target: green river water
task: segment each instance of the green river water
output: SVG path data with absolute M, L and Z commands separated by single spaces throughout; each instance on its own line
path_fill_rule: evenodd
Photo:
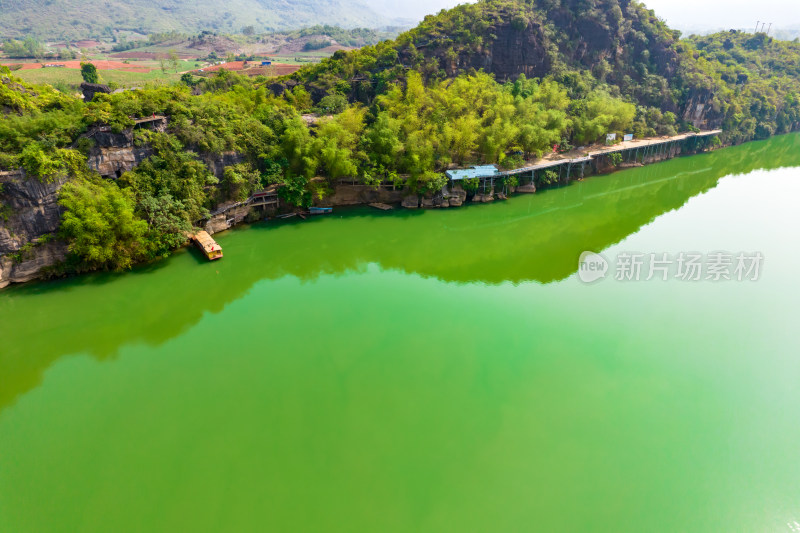
M 437 532 L 618 531 L 645 532 L 792 531 L 800 517 L 800 342 L 797 335 L 800 253 L 800 135 L 790 135 L 604 176 L 494 204 L 439 211 L 337 210 L 335 215 L 305 222 L 263 223 L 217 236 L 226 258 L 208 264 L 193 250 L 184 250 L 165 261 L 123 274 L 100 274 L 0 291 L 0 532 Z M 577 279 L 578 257 L 586 249 L 614 257 L 618 252 L 762 252 L 765 262 L 758 282 L 602 281 L 588 286 Z

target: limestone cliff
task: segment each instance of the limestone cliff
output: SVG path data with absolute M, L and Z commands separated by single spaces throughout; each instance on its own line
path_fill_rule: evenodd
M 0 185 L 2 189 L 0 196 L 0 289 L 13 282 L 22 282 L 29 281 L 40 275 L 43 270 L 60 262 L 66 257 L 66 245 L 51 239 L 58 228 L 60 219 L 60 208 L 57 203 L 57 193 L 64 182 L 43 183 L 38 180 L 27 178 L 22 170 L 9 172 L 0 172 Z
M 47 183 L 28 176 L 21 170 L 0 172 L 0 289 L 12 283 L 26 282 L 43 276 L 46 271 L 64 261 L 68 252 L 66 244 L 56 238 L 60 223 L 61 209 L 58 203 L 58 192 L 65 180 Z M 87 156 L 87 167 L 108 179 L 116 179 L 125 172 L 131 170 L 154 153 L 149 145 L 136 146 L 133 129 L 114 134 L 108 126 L 91 129 L 85 136 L 94 142 Z M 218 178 L 222 176 L 225 167 L 242 162 L 244 158 L 239 154 L 231 152 L 222 154 L 201 154 L 200 158 Z M 246 210 L 235 217 L 236 224 L 242 221 L 247 214 Z M 162 132 L 166 125 L 165 121 L 154 126 Z

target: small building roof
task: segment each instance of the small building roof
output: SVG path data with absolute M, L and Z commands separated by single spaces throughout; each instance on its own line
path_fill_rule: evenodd
M 468 169 L 462 169 L 446 171 L 446 175 L 450 180 L 457 181 L 465 179 L 478 178 L 484 178 L 496 176 L 499 172 L 496 166 L 492 165 L 484 165 L 482 166 L 474 166 Z

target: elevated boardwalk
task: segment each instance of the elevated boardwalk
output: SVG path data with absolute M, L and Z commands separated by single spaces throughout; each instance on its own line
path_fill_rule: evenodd
M 153 115 L 153 116 L 134 119 L 134 124 L 137 125 L 149 124 L 151 123 L 165 121 L 168 117 L 161 115 Z
M 654 155 L 664 155 L 671 154 L 670 150 L 679 143 L 692 139 L 704 138 L 719 135 L 723 131 L 718 129 L 694 133 L 687 133 L 674 136 L 625 141 L 609 147 L 598 149 L 580 149 L 567 154 L 552 156 L 547 156 L 524 167 L 499 172 L 493 165 L 487 166 L 477 166 L 470 169 L 458 171 L 448 171 L 447 175 L 452 182 L 467 178 L 477 178 L 483 181 L 489 180 L 493 183 L 495 178 L 499 178 L 524 174 L 558 167 L 561 174 L 565 166 L 569 177 L 573 166 L 580 165 L 582 176 L 586 164 L 595 162 L 601 157 L 616 153 L 620 153 L 635 161 Z
M 717 130 L 712 130 L 696 133 L 687 133 L 669 137 L 664 137 L 625 141 L 616 145 L 603 149 L 587 152 L 591 157 L 595 157 L 612 153 L 663 145 L 679 142 L 694 138 L 703 138 L 718 135 L 722 133 L 721 129 Z
M 164 131 L 167 125 L 167 117 L 160 115 L 153 115 L 149 117 L 133 118 L 134 122 L 133 130 L 142 129 L 147 129 L 155 131 Z

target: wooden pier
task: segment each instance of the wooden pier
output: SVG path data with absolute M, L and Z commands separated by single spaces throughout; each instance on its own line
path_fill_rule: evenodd
M 205 231 L 200 231 L 191 236 L 191 239 L 210 261 L 221 259 L 223 255 L 222 249 L 218 243 Z

